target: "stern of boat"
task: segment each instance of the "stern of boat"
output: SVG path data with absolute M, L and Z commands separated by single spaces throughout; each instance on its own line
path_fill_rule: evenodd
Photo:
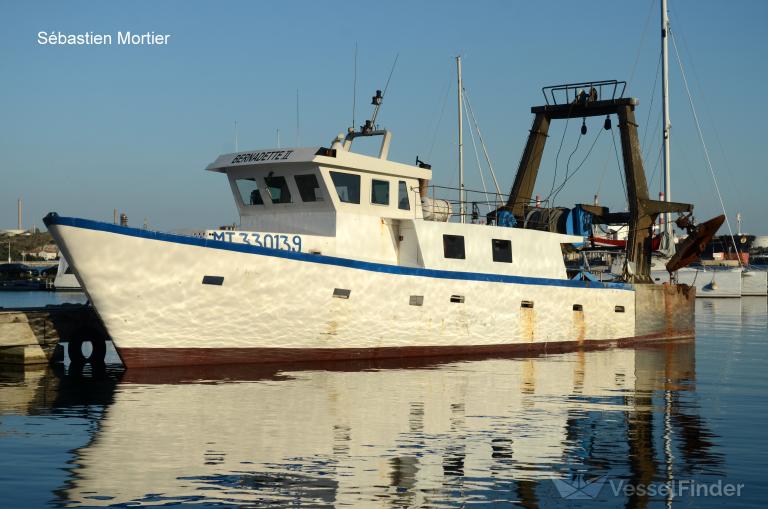
M 695 333 L 695 308 L 696 288 L 688 285 L 665 283 L 661 285 L 655 284 L 641 284 L 635 285 L 635 308 L 636 338 L 663 338 L 668 339 L 693 337 Z

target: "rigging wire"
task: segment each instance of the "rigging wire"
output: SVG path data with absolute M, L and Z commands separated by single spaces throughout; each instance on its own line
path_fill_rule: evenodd
M 658 154 L 656 159 L 651 178 L 648 185 L 649 189 L 651 187 L 655 179 L 661 158 L 661 156 L 663 152 L 663 145 L 660 145 Z M 660 178 L 660 183 L 662 182 Z M 661 188 L 661 183 L 660 185 L 660 190 Z
M 717 127 L 717 123 L 711 121 L 712 115 L 708 106 L 707 95 L 703 91 L 694 60 L 683 33 L 678 30 L 681 41 L 681 45 L 689 63 L 690 70 L 692 71 L 694 79 L 694 84 L 698 90 L 699 96 L 704 98 L 700 101 L 704 106 L 704 114 L 710 120 L 708 124 L 713 132 L 717 143 L 725 163 L 725 167 L 729 177 L 728 181 L 735 196 L 741 195 L 736 185 L 737 181 L 732 170 L 732 166 L 723 146 Z M 676 17 L 676 21 L 675 25 L 679 28 L 681 24 L 677 22 L 678 17 L 674 2 L 671 6 Z
M 641 153 L 645 153 L 646 143 L 648 142 L 648 138 L 646 136 L 648 128 L 650 124 L 650 119 L 657 90 L 658 77 L 659 77 L 662 60 L 661 54 L 660 53 L 659 58 L 657 65 L 656 73 L 650 96 L 651 98 L 649 105 L 647 119 L 644 128 L 642 140 L 643 140 L 641 151 Z M 656 131 L 658 131 L 658 125 L 657 123 Z
M 631 83 L 638 65 L 642 49 L 646 35 L 648 31 L 648 27 L 656 0 L 652 0 L 649 2 L 649 6 L 644 25 L 643 31 L 641 35 L 641 39 L 639 44 L 636 56 L 630 75 L 629 80 L 627 80 L 628 87 Z
M 713 181 L 721 207 L 725 216 L 725 221 L 729 231 L 730 237 L 740 265 L 742 266 L 741 259 L 738 255 L 739 251 L 736 245 L 731 226 L 717 180 L 714 171 L 706 144 L 704 138 L 696 110 L 693 103 L 686 76 L 677 46 L 674 32 L 670 29 L 669 31 L 683 80 L 683 83 L 688 97 L 689 103 L 695 122 L 697 128 L 697 132 L 703 147 L 704 153 L 708 168 L 712 177 Z
M 485 181 L 483 174 L 483 169 L 480 162 L 479 154 L 475 140 L 474 134 L 472 129 L 469 130 L 476 159 L 478 169 L 480 177 L 484 195 L 486 200 L 486 204 L 488 208 L 488 212 L 490 213 L 492 209 L 489 203 L 490 201 L 488 196 L 487 189 Z M 467 110 L 467 104 L 465 101 L 463 104 L 464 113 L 469 121 L 469 114 Z
M 399 53 L 397 53 L 393 63 L 387 80 L 382 95 L 382 97 L 386 97 L 387 90 L 394 71 L 399 58 Z
M 436 143 L 439 132 L 439 128 L 442 120 L 446 105 L 449 93 L 452 87 L 453 79 L 453 75 L 449 73 L 449 79 L 446 85 L 443 99 L 442 104 L 437 121 L 434 132 L 432 141 L 427 156 L 427 160 L 430 160 Z
M 481 146 L 496 190 L 497 196 L 501 195 L 501 193 L 493 167 L 480 129 L 472 108 L 466 88 L 464 88 L 462 92 L 465 99 L 466 106 L 476 129 Z
M 662 118 L 659 114 L 657 121 L 653 134 L 650 139 L 651 141 L 642 154 L 642 158 L 644 161 L 648 160 L 655 151 L 656 146 L 664 146 L 658 135 L 662 122 Z

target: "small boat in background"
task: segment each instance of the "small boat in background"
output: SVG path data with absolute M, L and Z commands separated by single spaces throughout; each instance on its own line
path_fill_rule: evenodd
M 46 288 L 46 283 L 39 270 L 22 263 L 6 263 L 0 265 L 0 290 L 5 291 L 19 291 L 42 290 Z
M 62 254 L 59 260 L 58 269 L 53 284 L 55 291 L 82 291 L 82 288 L 66 258 Z

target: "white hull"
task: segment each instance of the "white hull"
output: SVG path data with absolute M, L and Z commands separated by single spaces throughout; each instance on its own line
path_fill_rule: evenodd
M 208 358 L 227 351 L 231 357 L 227 361 L 427 355 L 481 348 L 545 346 L 551 344 L 614 340 L 652 335 L 679 336 L 668 324 L 663 330 L 649 330 L 649 325 L 636 326 L 636 290 L 632 285 L 589 283 L 408 268 L 329 257 L 234 245 L 230 243 L 161 234 L 97 223 L 95 228 L 53 223 L 47 226 L 68 258 L 74 260 L 76 272 L 127 366 L 212 362 Z M 201 284 L 205 276 L 222 277 L 222 285 Z M 333 298 L 335 289 L 350 290 L 349 298 Z M 411 296 L 424 297 L 422 306 L 411 305 Z M 463 303 L 452 303 L 452 296 L 463 296 Z M 533 308 L 521 307 L 522 302 L 533 302 Z M 582 311 L 574 311 L 574 305 L 582 305 Z M 684 333 L 691 335 L 686 321 Z
M 751 268 L 742 272 L 742 296 L 764 296 L 768 295 L 768 271 L 764 270 L 757 270 Z

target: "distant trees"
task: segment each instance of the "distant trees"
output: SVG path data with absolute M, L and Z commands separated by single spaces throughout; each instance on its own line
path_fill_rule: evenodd
M 53 251 L 51 246 L 55 246 L 51 236 L 48 232 L 36 232 L 17 235 L 0 234 L 0 263 L 8 262 L 9 248 L 11 261 L 42 261 L 46 258 L 40 255 L 44 253 Z

